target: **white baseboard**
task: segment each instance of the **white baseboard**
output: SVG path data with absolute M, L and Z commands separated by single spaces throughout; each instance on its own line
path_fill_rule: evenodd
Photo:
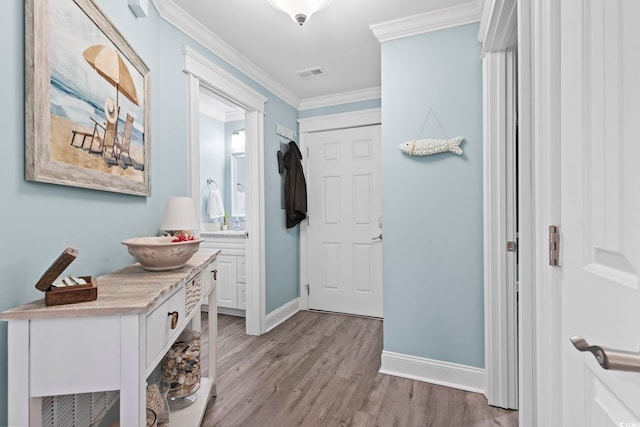
M 229 315 L 231 316 L 242 317 L 246 317 L 246 311 L 241 309 L 228 308 L 224 307 L 217 307 L 217 314 Z
M 383 351 L 381 357 L 381 364 L 380 373 L 426 382 L 477 393 L 484 393 L 485 379 L 484 369 L 424 358 L 386 351 Z
M 295 314 L 300 310 L 299 303 L 300 305 L 300 299 L 296 297 L 295 299 L 287 303 L 275 310 L 270 313 L 266 316 L 266 332 L 268 332 Z

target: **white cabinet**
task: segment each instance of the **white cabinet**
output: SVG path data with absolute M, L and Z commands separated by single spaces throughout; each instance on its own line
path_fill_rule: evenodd
M 205 247 L 220 249 L 221 252 L 217 259 L 218 263 L 217 292 L 218 297 L 217 304 L 220 313 L 241 316 L 245 316 L 246 304 L 246 291 L 247 287 L 246 272 L 246 263 L 245 250 L 246 238 L 244 234 L 240 234 L 236 232 L 227 233 L 223 232 L 216 232 L 208 233 L 204 232 L 200 235 L 206 239 L 202 244 Z
M 218 307 L 234 308 L 238 308 L 237 279 L 237 256 L 233 255 L 219 255 L 218 262 L 218 298 L 217 303 Z
M 237 261 L 236 264 L 237 270 L 237 308 L 239 309 L 246 310 L 246 256 L 236 256 Z

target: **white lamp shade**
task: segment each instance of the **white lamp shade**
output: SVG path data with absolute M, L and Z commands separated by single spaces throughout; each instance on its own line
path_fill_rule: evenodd
M 267 0 L 272 6 L 285 12 L 296 22 L 297 22 L 301 25 L 309 19 L 313 13 L 322 9 L 329 5 L 333 0 Z
M 162 221 L 160 227 L 161 230 L 169 231 L 180 230 L 194 230 L 198 228 L 192 199 L 188 197 L 169 197 L 166 204 Z

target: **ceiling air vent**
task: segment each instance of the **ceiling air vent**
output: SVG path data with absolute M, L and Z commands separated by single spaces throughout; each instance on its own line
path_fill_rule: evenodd
M 296 73 L 299 77 L 304 78 L 318 77 L 324 75 L 324 70 L 320 67 L 314 67 L 308 69 L 297 71 Z

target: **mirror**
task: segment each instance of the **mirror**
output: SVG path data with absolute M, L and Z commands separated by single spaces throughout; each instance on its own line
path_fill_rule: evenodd
M 246 213 L 245 206 L 246 206 L 245 191 L 245 152 L 238 152 L 236 153 L 232 153 L 231 164 L 231 175 L 232 217 L 245 217 Z

